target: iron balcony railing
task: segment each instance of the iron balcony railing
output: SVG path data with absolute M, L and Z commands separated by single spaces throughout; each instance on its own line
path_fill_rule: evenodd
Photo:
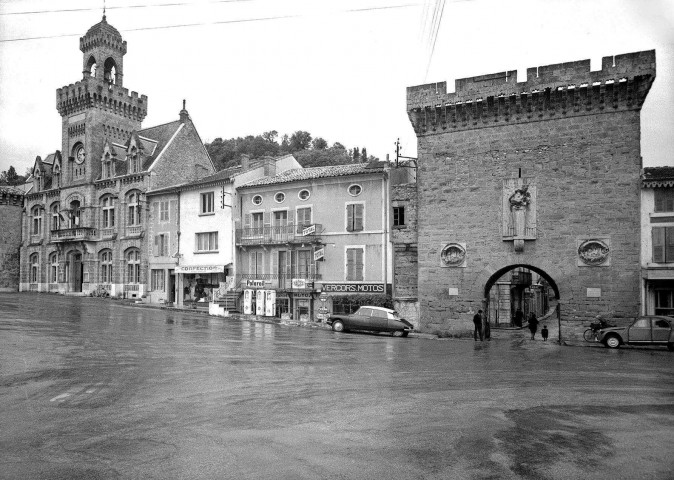
M 284 274 L 237 274 L 236 279 L 236 289 L 249 287 L 260 288 L 288 289 L 286 290 L 304 288 L 312 286 L 314 282 L 322 279 L 322 274 L 313 272 L 304 272 L 306 273 Z M 294 286 L 293 283 L 298 281 L 306 283 L 304 287 L 296 283 Z
M 252 245 L 275 244 L 300 243 L 321 243 L 322 224 L 297 225 L 289 224 L 291 225 L 242 228 L 236 230 L 236 245 Z
M 78 227 L 74 228 L 51 230 L 51 242 L 60 242 L 76 240 L 86 240 L 95 239 L 97 236 L 97 229 L 89 227 Z

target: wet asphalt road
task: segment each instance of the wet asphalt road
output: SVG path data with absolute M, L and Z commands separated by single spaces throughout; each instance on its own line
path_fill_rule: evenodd
M 256 323 L 195 314 L 125 306 L 111 300 L 31 294 L 0 294 L 0 478 L 33 479 L 86 479 L 113 478 L 164 479 L 220 478 L 231 479 L 463 479 L 674 478 L 674 354 L 661 350 L 577 348 L 529 340 L 523 332 L 481 343 L 470 340 L 434 340 L 358 334 L 339 334 L 325 330 Z

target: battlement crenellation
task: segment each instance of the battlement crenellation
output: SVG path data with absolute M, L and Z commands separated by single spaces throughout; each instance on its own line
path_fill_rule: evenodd
M 526 81 L 517 83 L 517 69 L 455 80 L 455 91 L 447 94 L 447 82 L 439 82 L 407 87 L 407 104 L 408 110 L 441 104 L 452 104 L 478 101 L 491 97 L 509 96 L 533 93 L 547 89 L 556 90 L 611 84 L 637 77 L 650 77 L 654 79 L 656 70 L 655 57 L 655 50 L 651 50 L 604 57 L 602 59 L 602 70 L 591 72 L 590 59 L 528 68 Z

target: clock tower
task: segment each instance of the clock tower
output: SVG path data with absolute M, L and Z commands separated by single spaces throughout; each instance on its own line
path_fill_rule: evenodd
M 123 58 L 127 50 L 127 43 L 116 28 L 107 23 L 105 14 L 100 22 L 91 27 L 84 36 L 80 38 L 80 49 L 83 53 L 83 64 L 82 79 L 76 83 L 57 89 L 56 100 L 57 109 L 62 118 L 63 187 L 89 183 L 99 178 L 101 171 L 100 158 L 106 138 L 113 143 L 124 144 L 132 131 L 141 129 L 141 123 L 147 114 L 147 96 L 132 92 L 123 87 Z

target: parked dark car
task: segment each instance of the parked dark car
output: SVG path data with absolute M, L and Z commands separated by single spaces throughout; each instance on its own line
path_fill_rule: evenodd
M 390 332 L 394 335 L 407 336 L 409 332 L 413 330 L 413 325 L 405 319 L 399 317 L 396 311 L 387 308 L 372 306 L 362 306 L 354 314 L 333 314 L 328 318 L 327 323 L 331 325 L 334 331 L 339 332 L 353 330 L 381 332 Z
M 645 316 L 635 319 L 629 326 L 623 327 L 611 327 L 601 329 L 598 334 L 597 339 L 609 348 L 618 348 L 621 344 L 638 345 L 666 345 L 670 351 L 674 351 L 674 318 L 662 316 Z

